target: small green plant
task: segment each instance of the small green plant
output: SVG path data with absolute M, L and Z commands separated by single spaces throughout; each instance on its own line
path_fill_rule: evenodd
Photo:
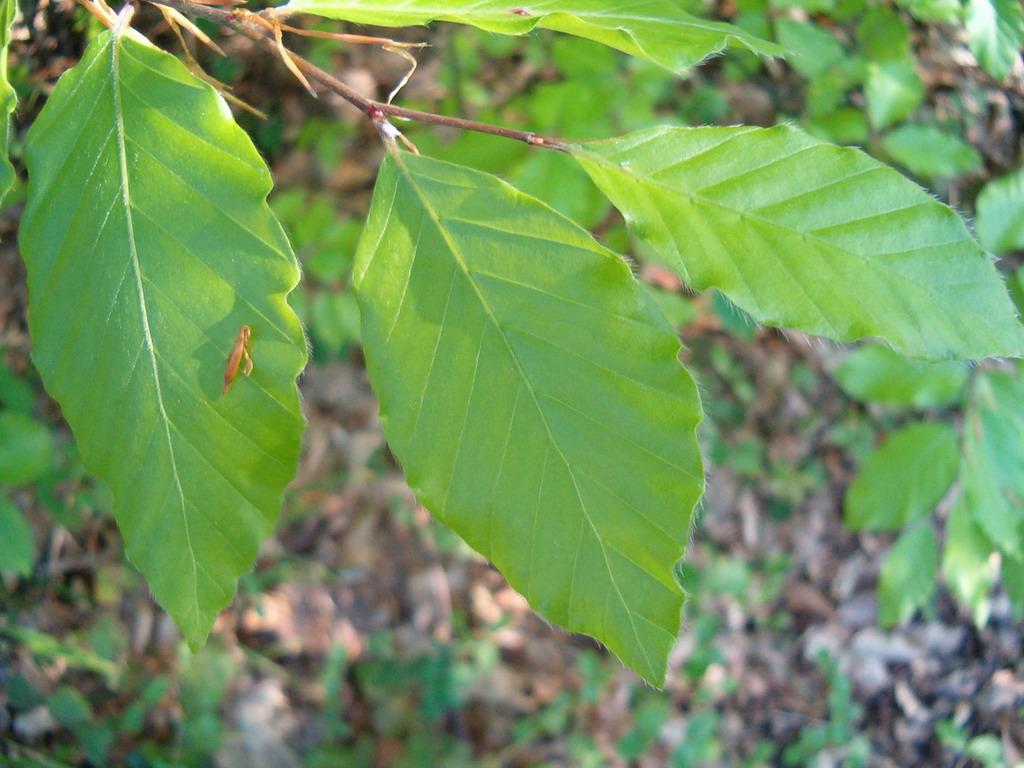
M 1023 370 L 1019 362 L 973 371 L 958 363 L 929 364 L 908 361 L 890 350 L 870 345 L 851 354 L 835 372 L 839 382 L 849 394 L 864 401 L 903 411 L 916 410 L 941 414 L 939 421 L 912 421 L 890 433 L 884 442 L 867 456 L 846 495 L 845 520 L 854 531 L 900 532 L 881 570 L 879 585 L 880 622 L 890 627 L 904 620 L 929 603 L 940 568 L 950 589 L 967 607 L 979 627 L 988 622 L 992 590 L 1000 578 L 1017 616 L 1024 615 L 1024 477 L 1020 460 L 1021 413 L 1024 403 Z M 941 554 L 931 515 L 945 498 L 948 511 Z M 963 412 L 959 431 L 949 424 L 950 407 Z M 1020 281 L 1020 272 L 1011 277 L 1011 287 Z
M 330 91 L 359 107 L 386 148 L 369 213 L 353 254 L 354 227 L 330 221 L 332 212 L 317 201 L 278 199 L 275 206 L 294 236 L 289 240 L 267 199 L 273 185 L 266 165 L 215 89 L 132 27 L 131 5 L 116 14 L 103 0 L 80 1 L 104 26 L 78 64 L 62 77 L 26 136 L 27 198 L 19 238 L 28 273 L 34 364 L 72 429 L 86 467 L 110 487 L 126 551 L 193 647 L 201 646 L 276 521 L 285 487 L 293 479 L 304 426 L 295 379 L 307 361 L 305 326 L 288 300 L 298 282 L 304 227 L 331 229 L 332 252 L 303 254 L 314 295 L 296 301 L 320 346 L 338 353 L 358 337 L 379 402 L 385 434 L 420 502 L 497 566 L 545 618 L 599 639 L 648 682 L 662 684 L 685 596 L 674 576 L 705 481 L 696 432 L 704 411 L 693 379 L 680 362 L 677 334 L 623 259 L 579 224 L 595 225 L 613 205 L 628 220 L 630 236 L 696 291 L 716 290 L 759 323 L 803 330 L 841 343 L 877 336 L 903 354 L 936 361 L 1024 354 L 1024 329 L 996 268 L 957 214 L 899 173 L 861 152 L 821 141 L 792 126 L 691 128 L 627 116 L 603 121 L 598 88 L 621 77 L 621 59 L 607 54 L 586 61 L 555 48 L 568 74 L 589 83 L 573 92 L 556 84 L 531 100 L 528 127 L 509 127 L 367 99 L 282 44 L 293 14 L 396 28 L 443 20 L 505 36 L 545 29 L 615 49 L 648 66 L 681 75 L 711 55 L 734 47 L 755 56 L 781 56 L 789 46 L 811 50 L 798 65 L 832 101 L 863 81 L 871 127 L 887 128 L 910 115 L 920 98 L 906 24 L 891 8 L 871 8 L 856 28 L 863 61 L 844 67 L 842 51 L 815 30 L 781 25 L 781 47 L 740 26 L 699 19 L 668 0 L 647 0 L 624 7 L 609 0 L 563 0 L 510 6 L 505 0 L 389 3 L 382 0 L 300 0 L 261 12 L 161 0 L 168 24 L 189 26 L 186 15 L 228 28 L 281 61 L 311 91 Z M 430 157 L 431 137 L 402 133 L 398 121 L 414 121 L 517 142 L 516 188 L 489 172 L 504 153 L 461 146 L 457 164 Z M 1013 3 L 971 2 L 967 23 L 991 72 L 1005 72 L 1007 43 L 1021 38 Z M 544 130 L 571 133 L 575 110 L 589 110 L 612 138 L 586 141 L 552 138 Z M 372 43 L 414 58 L 417 44 L 337 34 L 334 42 Z M 648 106 L 666 82 L 641 72 L 631 82 Z M 1024 536 L 1012 499 L 988 523 Z M 252 355 L 228 392 L 220 383 L 241 365 L 231 354 L 236 337 Z M 688 110 L 713 113 L 716 105 L 698 100 Z M 304 140 L 334 133 L 320 122 Z M 624 250 L 629 240 L 621 231 L 607 239 Z M 14 16 L 13 0 L 3 0 L 4 19 Z M 558 211 L 530 192 L 550 195 Z
M 967 729 L 950 720 L 942 720 L 935 724 L 935 735 L 946 749 L 956 754 L 958 760 L 967 760 L 986 768 L 1011 768 L 1011 765 L 1004 757 L 1002 741 L 998 735 L 991 733 L 984 733 L 972 736 L 968 733 Z M 1022 763 L 1013 763 L 1012 768 L 1021 768 Z
M 816 662 L 828 685 L 828 722 L 804 727 L 797 740 L 785 748 L 783 755 L 783 763 L 788 766 L 809 766 L 834 764 L 836 757 L 842 764 L 855 768 L 867 766 L 870 756 L 870 744 L 865 737 L 857 734 L 857 724 L 861 717 L 861 710 L 852 699 L 852 686 L 850 680 L 839 671 L 838 664 L 823 650 L 817 657 Z M 828 751 L 832 756 L 832 760 L 821 760 L 822 753 Z
M 52 434 L 45 424 L 40 423 L 33 415 L 34 397 L 30 386 L 22 378 L 15 376 L 0 359 L 0 490 L 38 482 L 53 470 L 56 459 L 56 451 Z M 4 494 L 0 501 L 0 572 L 25 577 L 32 573 L 36 558 L 35 545 L 31 531 L 20 510 Z

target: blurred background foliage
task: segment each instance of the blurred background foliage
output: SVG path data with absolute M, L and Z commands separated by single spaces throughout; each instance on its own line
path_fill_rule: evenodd
M 107 492 L 85 473 L 69 433 L 31 368 L 23 271 L 14 245 L 21 195 L 14 193 L 0 217 L 0 758 L 6 765 L 248 766 L 761 765 L 1015 765 L 1024 759 L 1024 563 L 975 513 L 991 485 L 1009 488 L 1007 514 L 1024 516 L 1023 369 L 1011 363 L 921 365 L 874 344 L 847 351 L 798 334 L 758 328 L 719 294 L 693 295 L 640 246 L 582 171 L 565 157 L 486 136 L 402 125 L 423 153 L 498 173 L 584 225 L 629 258 L 683 338 L 709 412 L 702 436 L 710 463 L 709 491 L 680 580 L 691 596 L 666 691 L 652 691 L 586 639 L 570 637 L 538 620 L 488 565 L 414 503 L 381 436 L 359 349 L 359 309 L 350 289 L 350 271 L 382 149 L 362 117 L 328 95 L 314 103 L 276 62 L 207 26 L 231 55 L 224 59 L 197 52 L 206 69 L 269 117 L 239 114 L 279 181 L 271 202 L 304 266 L 304 280 L 291 301 L 308 328 L 313 362 L 301 382 L 310 427 L 302 463 L 277 531 L 203 650 L 191 654 L 124 559 Z M 685 9 L 731 21 L 792 51 L 784 62 L 731 52 L 681 79 L 597 45 L 545 33 L 510 39 L 447 25 L 400 34 L 431 41 L 400 103 L 576 139 L 608 137 L 653 124 L 797 123 L 825 140 L 858 146 L 896 166 L 969 216 L 985 248 L 998 255 L 1017 303 L 1024 302 L 1023 13 L 1016 0 L 683 0 Z M 12 152 L 18 164 L 22 133 L 60 72 L 75 63 L 96 22 L 64 1 L 26 3 L 15 36 L 11 74 L 21 102 Z M 404 61 L 380 51 L 296 38 L 294 46 L 365 94 L 382 98 L 404 74 Z M 171 51 L 179 48 L 156 14 L 144 10 L 138 24 Z

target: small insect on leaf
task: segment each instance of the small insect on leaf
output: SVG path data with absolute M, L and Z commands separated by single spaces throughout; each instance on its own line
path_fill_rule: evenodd
M 225 371 L 223 392 L 224 396 L 229 392 L 243 360 L 246 362 L 242 372 L 247 378 L 253 370 L 253 361 L 251 355 L 252 328 L 248 325 L 243 325 L 234 341 Z

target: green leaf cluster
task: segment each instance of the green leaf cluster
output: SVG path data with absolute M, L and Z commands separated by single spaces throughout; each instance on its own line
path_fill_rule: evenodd
M 1024 8 L 1015 0 L 966 0 L 965 22 L 970 49 L 984 70 L 997 80 L 1005 80 L 1014 64 L 1020 61 L 1021 51 L 1024 46 Z
M 32 530 L 9 491 L 37 483 L 50 473 L 56 461 L 55 441 L 49 427 L 34 417 L 35 397 L 30 386 L 6 367 L 0 358 L 0 533 L 0 572 L 25 577 L 31 575 L 36 559 L 36 546 Z
M 845 390 L 862 400 L 906 408 L 928 408 L 957 405 L 965 410 L 960 434 L 943 422 L 913 422 L 894 431 L 864 462 L 845 497 L 845 520 L 853 530 L 901 532 L 883 565 L 879 586 L 880 621 L 888 625 L 899 623 L 927 604 L 933 594 L 935 573 L 939 570 L 938 545 L 930 515 L 949 494 L 948 516 L 940 566 L 948 586 L 968 608 L 979 627 L 987 622 L 991 607 L 991 591 L 998 578 L 1000 561 L 1004 588 L 1018 614 L 1024 614 L 1024 470 L 1020 450 L 1024 434 L 1024 384 L 1020 365 L 977 372 L 962 396 L 965 370 L 934 366 L 925 368 L 867 347 L 852 355 L 836 372 Z
M 336 351 L 358 336 L 364 349 L 386 436 L 420 502 L 495 564 L 543 617 L 598 638 L 650 683 L 662 684 L 685 598 L 675 575 L 705 482 L 696 432 L 703 410 L 673 328 L 625 261 L 572 219 L 592 227 L 617 207 L 637 242 L 694 290 L 716 289 L 755 320 L 844 342 L 876 337 L 907 356 L 940 362 L 1023 354 L 1024 329 L 997 270 L 956 213 L 886 165 L 793 128 L 646 128 L 616 139 L 568 143 L 562 153 L 514 155 L 521 190 L 464 162 L 507 168 L 482 139 L 458 144 L 459 165 L 403 152 L 389 139 L 366 225 L 339 224 L 329 203 L 282 199 L 277 206 L 317 290 L 293 296 L 317 342 Z M 27 138 L 29 193 L 20 238 L 28 271 L 35 364 L 74 432 L 87 468 L 111 487 L 128 554 L 194 647 L 202 642 L 271 531 L 296 464 L 304 425 L 295 380 L 307 358 L 302 325 L 286 299 L 300 278 L 292 246 L 267 203 L 269 171 L 214 89 L 128 28 L 123 16 L 60 81 Z M 997 458 L 1018 425 L 992 416 L 1017 398 L 1017 390 L 994 374 L 976 377 L 971 393 L 976 436 L 959 446 L 950 427 L 921 424 L 891 438 L 850 493 L 849 518 L 865 528 L 910 527 L 883 572 L 887 619 L 898 620 L 919 605 L 926 590 L 907 560 L 936 561 L 927 515 L 961 470 L 973 532 L 1004 535 L 1007 555 L 1020 556 L 1019 478 Z M 619 61 L 604 45 L 677 73 L 732 45 L 768 56 L 781 50 L 738 27 L 699 19 L 670 1 L 546 0 L 521 7 L 495 2 L 295 0 L 283 10 L 388 27 L 446 20 L 512 36 L 543 28 L 590 40 L 592 57 L 553 47 L 570 73 L 596 68 L 594 91 L 618 79 Z M 876 7 L 858 25 L 856 62 L 814 27 L 779 22 L 779 39 L 799 52 L 794 65 L 836 103 L 865 80 L 871 123 L 882 128 L 907 117 L 920 99 L 907 26 L 895 11 Z M 965 384 L 962 364 L 920 367 L 877 352 L 874 359 L 849 364 L 844 385 L 854 393 L 924 408 L 951 402 Z M 560 130 L 581 114 L 601 115 L 600 102 L 554 83 L 525 111 L 539 130 Z M 906 138 L 893 133 L 889 150 L 925 177 L 949 171 L 910 156 Z M 597 123 L 611 134 L 650 121 L 642 115 Z M 630 84 L 655 94 L 666 84 L 641 72 Z M 971 562 L 971 551 L 947 548 L 944 564 Z M 896 387 L 871 371 L 879 366 L 906 376 Z M 957 171 L 974 160 L 959 151 L 949 160 Z M 344 289 L 358 230 L 350 293 Z M 528 193 L 550 192 L 553 208 Z
M 910 42 L 909 28 L 903 18 L 893 10 L 878 5 L 865 15 L 858 26 L 857 33 L 860 50 L 869 60 L 865 90 L 869 119 L 873 128 L 882 129 L 902 121 L 911 116 L 923 99 L 924 88 L 918 73 Z
M 836 379 L 847 394 L 858 400 L 892 406 L 921 409 L 950 405 L 959 402 L 968 378 L 968 370 L 965 364 L 957 362 L 930 363 L 908 359 L 888 347 L 877 344 L 869 344 L 856 349 L 848 355 L 835 371 Z
M 310 195 L 300 187 L 275 194 L 270 205 L 281 222 L 304 269 L 304 280 L 289 296 L 289 302 L 301 321 L 309 329 L 314 357 L 322 358 L 343 355 L 360 342 L 360 319 L 358 306 L 351 288 L 351 271 L 357 244 L 362 231 L 362 224 L 357 219 L 344 217 L 326 195 Z
M 983 245 L 995 254 L 1004 254 L 1014 250 L 1024 250 L 1024 169 L 1019 169 L 987 184 L 980 194 L 977 205 L 977 228 L 979 237 Z
M 828 18 L 808 19 L 785 16 L 775 19 L 775 39 L 788 50 L 787 63 L 807 82 L 801 122 L 812 134 L 837 143 L 867 146 L 930 183 L 981 170 L 981 160 L 977 152 L 961 138 L 960 127 L 945 119 L 942 126 L 933 125 L 929 107 L 921 109 L 926 96 L 922 66 L 915 57 L 910 17 L 926 24 L 964 24 L 964 10 L 959 0 L 904 0 L 893 7 L 850 0 L 841 4 L 818 8 L 803 2 L 796 5 L 825 12 Z M 1007 42 L 1003 47 L 1016 56 L 1017 49 Z M 990 70 L 997 78 L 1006 76 Z

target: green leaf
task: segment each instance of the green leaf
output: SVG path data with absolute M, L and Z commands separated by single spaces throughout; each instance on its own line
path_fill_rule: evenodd
M 1024 250 L 1024 167 L 995 180 L 986 185 L 979 195 L 977 206 L 977 231 L 982 244 L 993 253 L 1003 254 L 1013 250 Z
M 1024 452 L 1020 449 L 1024 442 L 1024 371 L 1019 370 L 1014 374 L 997 371 L 985 371 L 976 377 L 964 424 L 962 479 L 966 501 L 973 520 L 999 549 L 1016 558 L 1024 557 Z
M 908 118 L 923 100 L 925 93 L 923 84 L 917 72 L 915 62 L 911 59 L 895 60 L 869 63 L 865 91 L 870 125 L 876 129 L 882 129 Z
M 10 45 L 11 37 L 11 29 L 16 17 L 18 10 L 18 5 L 16 1 L 12 0 L 0 0 L 0 48 L 5 48 Z
M 120 675 L 120 669 L 118 665 L 86 649 L 80 647 L 73 641 L 65 641 L 47 633 L 25 626 L 8 624 L 0 626 L 0 638 L 8 639 L 22 646 L 34 657 L 44 660 L 49 663 L 57 663 L 68 669 L 88 671 L 101 676 L 109 688 L 113 689 L 117 687 Z
M 964 759 L 975 762 L 987 768 L 1003 768 L 1006 764 L 1004 760 L 1004 752 L 1002 740 L 994 734 L 986 733 L 970 739 L 964 749 Z M 1020 768 L 1019 761 L 1013 768 Z
M 29 191 L 20 244 L 28 270 L 34 363 L 74 432 L 86 467 L 110 486 L 129 558 L 145 575 L 157 600 L 170 612 L 193 647 L 203 642 L 218 611 L 231 602 L 237 578 L 252 567 L 260 541 L 273 529 L 285 486 L 294 475 L 303 425 L 295 379 L 305 361 L 306 347 L 301 328 L 284 299 L 300 277 L 296 260 L 265 199 L 272 183 L 266 167 L 215 91 L 192 75 L 176 58 L 127 37 L 104 33 L 91 44 L 81 62 L 62 77 L 28 136 Z M 222 396 L 222 375 L 236 336 L 244 323 L 252 326 L 254 371 Z
M 836 0 L 770 0 L 770 7 L 781 10 L 786 10 L 798 8 L 814 13 L 828 13 L 834 9 L 836 4 Z
M 847 491 L 845 499 L 845 522 L 854 530 L 894 531 L 931 512 L 948 490 L 955 479 L 959 460 L 956 433 L 947 425 L 940 423 L 920 423 L 904 427 L 890 434 L 885 442 L 867 457 Z
M 587 228 L 598 226 L 611 210 L 608 200 L 595 186 L 583 170 L 562 152 L 534 152 L 527 156 L 523 163 L 513 170 L 510 179 L 521 190 L 543 200 L 560 213 Z
M 14 574 L 18 576 L 29 576 L 32 572 L 36 557 L 35 543 L 32 531 L 19 509 L 6 499 L 0 497 L 0 571 Z
M 1020 620 L 1024 615 L 1024 560 L 1005 556 L 1002 560 L 1002 583 L 1013 608 L 1015 619 Z
M 950 512 L 946 530 L 946 541 L 943 551 L 942 570 L 948 586 L 958 599 L 968 606 L 976 626 L 981 627 L 987 623 L 991 609 L 990 593 L 996 578 L 996 571 L 992 558 L 992 545 L 972 521 L 970 513 L 962 497 Z
M 636 283 L 626 263 L 556 211 L 487 174 L 434 160 L 394 152 L 383 165 L 353 275 L 362 312 L 364 348 L 386 435 L 420 501 L 498 567 L 541 615 L 570 629 L 595 636 L 653 685 L 663 683 L 668 653 L 678 632 L 683 595 L 672 573 L 687 541 L 693 509 L 703 490 L 702 464 L 694 432 L 702 414 L 695 385 L 678 361 L 679 341 L 650 296 Z
M 828 14 L 832 21 L 840 24 L 854 20 L 860 17 L 866 12 L 868 5 L 868 0 L 838 0 L 834 5 L 834 9 Z
M 361 222 L 344 217 L 327 196 L 308 195 L 303 188 L 294 188 L 274 195 L 271 200 L 271 207 L 283 225 L 296 252 L 305 269 L 306 275 L 325 285 L 337 284 L 350 273 L 355 250 L 362 228 Z
M 11 37 L 11 28 L 18 10 L 16 0 L 0 0 L 0 205 L 15 182 L 15 172 L 9 158 L 10 116 L 16 107 L 17 99 L 15 92 L 8 79 L 8 48 Z
M 959 24 L 963 16 L 963 9 L 960 0 L 896 0 L 896 5 L 907 10 L 916 19 L 923 22 L 936 22 L 950 24 Z
M 929 520 L 923 520 L 901 534 L 887 556 L 881 570 L 878 589 L 880 624 L 885 627 L 891 627 L 907 619 L 917 610 L 927 603 L 934 590 L 938 558 L 936 538 Z
M 76 690 L 67 686 L 62 686 L 55 693 L 48 697 L 46 704 L 56 722 L 66 728 L 70 729 L 88 722 L 93 715 L 88 701 Z
M 898 13 L 883 6 L 877 6 L 869 11 L 863 18 L 857 28 L 858 42 L 863 55 L 874 61 L 911 60 L 912 52 L 910 40 L 910 30 Z
M 862 110 L 851 107 L 847 107 L 832 111 L 827 114 L 816 116 L 807 124 L 808 131 L 814 135 L 831 142 L 846 145 L 862 145 L 867 142 L 869 135 L 869 128 L 867 119 Z
M 1007 277 L 1009 292 L 1020 312 L 1024 313 L 1024 266 L 1020 266 L 1016 272 Z
M 817 120 L 832 118 L 846 102 L 848 92 L 863 82 L 867 72 L 867 62 L 858 56 L 845 56 L 827 70 L 812 77 L 809 82 L 806 92 L 806 116 Z M 867 119 L 861 115 L 861 119 L 866 131 Z
M 7 485 L 25 485 L 36 481 L 52 468 L 54 461 L 54 448 L 52 435 L 47 427 L 26 414 L 16 411 L 0 410 L 0 487 Z
M 0 355 L 0 406 L 26 413 L 31 413 L 34 408 L 36 399 L 36 392 L 26 379 L 15 374 L 5 363 Z
M 976 172 L 982 165 L 982 159 L 978 151 L 958 136 L 941 130 L 933 125 L 906 125 L 888 134 L 882 145 L 895 162 L 903 166 L 919 177 L 927 179 L 952 179 L 966 173 Z
M 400 4 L 387 0 L 293 0 L 280 9 L 281 13 L 308 13 L 337 20 L 388 27 L 412 26 L 435 21 L 446 21 L 471 25 L 489 32 L 521 36 L 537 28 L 548 29 L 592 40 L 681 73 L 711 56 L 735 45 L 766 56 L 782 55 L 783 49 L 729 24 L 705 19 L 687 13 L 669 0 L 636 0 L 624 6 L 616 0 L 538 0 L 518 6 L 505 0 L 409 0 Z
M 993 263 L 972 238 L 956 213 L 895 171 L 857 150 L 829 145 L 786 125 L 773 128 L 658 128 L 607 141 L 575 146 L 576 158 L 628 219 L 637 235 L 651 245 L 695 290 L 718 288 L 759 322 L 804 330 L 843 342 L 871 336 L 882 338 L 907 355 L 932 359 L 969 358 L 1020 354 L 1024 349 L 1024 330 Z
M 340 354 L 348 343 L 359 343 L 360 331 L 360 321 L 358 303 L 350 291 L 319 291 L 313 301 L 311 310 L 312 314 L 311 322 L 312 330 L 317 340 L 323 344 L 325 348 L 333 354 Z
M 1018 0 L 966 0 L 966 25 L 969 47 L 983 69 L 999 81 L 1005 80 L 1013 66 L 1019 60 L 1021 49 L 1024 45 L 1024 10 Z
M 781 46 L 791 52 L 787 60 L 794 70 L 808 79 L 825 72 L 844 57 L 845 51 L 840 42 L 829 32 L 813 24 L 794 21 L 789 19 L 781 19 L 776 22 L 776 37 Z
M 690 297 L 671 291 L 661 290 L 651 288 L 651 294 L 665 318 L 675 328 L 682 328 L 692 322 L 699 316 L 699 312 Z
M 921 409 L 949 405 L 959 401 L 968 377 L 967 366 L 959 362 L 928 363 L 910 360 L 885 346 L 873 344 L 864 346 L 850 353 L 836 371 L 836 379 L 845 392 L 858 400 L 900 407 L 909 407 Z

